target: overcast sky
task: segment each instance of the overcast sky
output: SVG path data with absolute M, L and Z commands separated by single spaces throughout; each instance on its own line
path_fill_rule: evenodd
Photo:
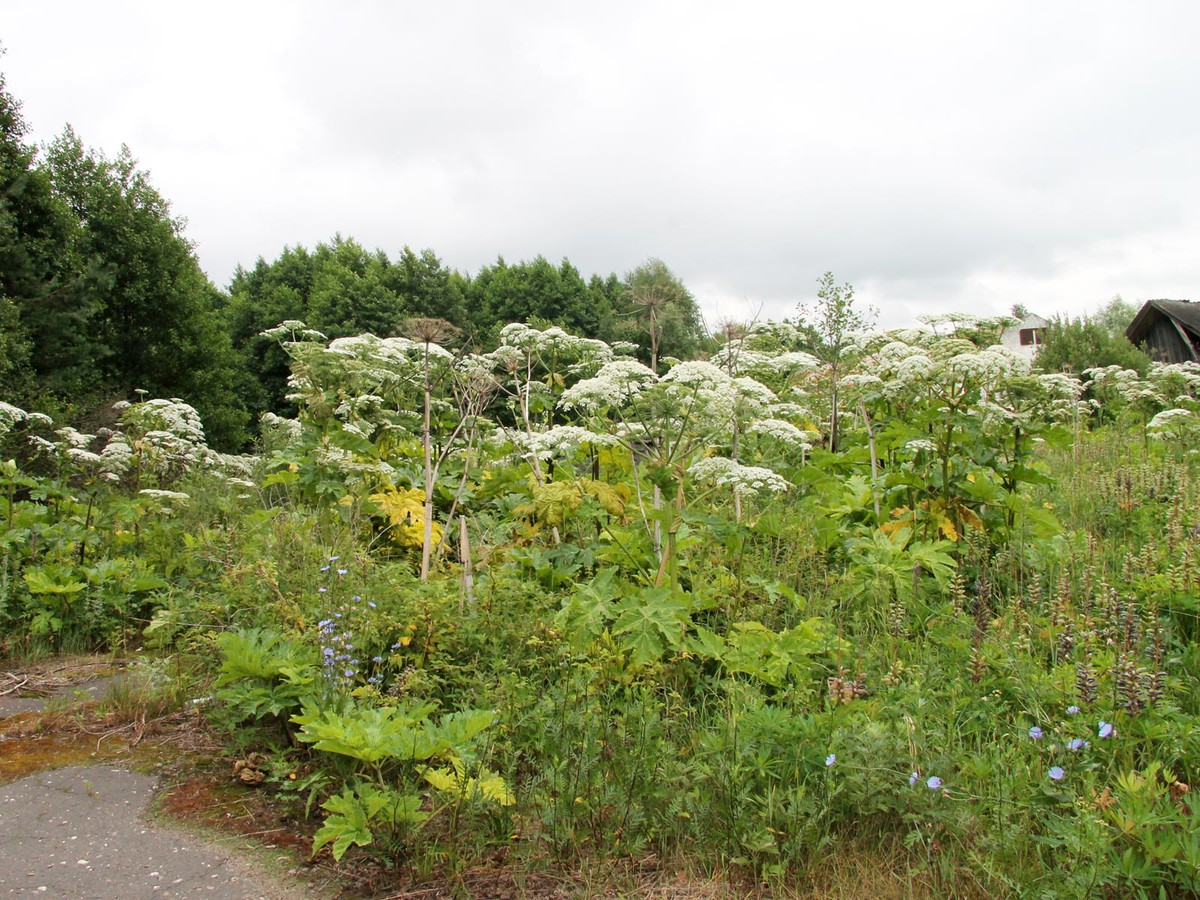
M 1117 293 L 1129 301 L 1200 296 L 1200 3 L 978 3 L 432 2 L 9 2 L 0 18 L 1 66 L 37 141 L 49 140 L 69 122 L 87 144 L 114 156 L 125 143 L 187 224 L 203 268 L 222 287 L 237 265 L 276 257 L 285 245 L 314 245 L 339 233 L 394 255 L 405 245 L 433 249 L 448 266 L 471 272 L 496 259 L 568 258 L 584 273 L 624 273 L 652 255 L 663 259 L 699 297 L 707 319 L 789 316 L 826 269 L 879 309 L 884 325 L 906 324 L 925 311 L 1005 312 L 1018 301 L 1043 314 L 1092 312 Z

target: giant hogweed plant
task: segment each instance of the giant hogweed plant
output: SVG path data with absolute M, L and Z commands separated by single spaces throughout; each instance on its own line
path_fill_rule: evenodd
M 151 615 L 167 583 L 149 555 L 151 535 L 173 531 L 172 522 L 191 498 L 177 488 L 181 479 L 192 478 L 202 485 L 209 476 L 239 489 L 252 485 L 253 459 L 216 453 L 206 446 L 202 425 L 194 409 L 180 400 L 154 400 L 115 404 L 119 417 L 115 426 L 92 434 L 67 426 L 57 427 L 49 417 L 0 403 L 0 433 L 24 443 L 22 463 L 13 458 L 2 466 L 8 488 L 2 522 L 3 566 L 0 618 L 17 627 L 13 631 L 49 648 L 91 649 L 106 644 L 121 645 L 137 623 Z
M 1078 380 L 1062 374 L 1034 375 L 1027 361 L 1000 346 L 981 348 L 962 337 L 911 328 L 858 337 L 863 350 L 862 371 L 844 378 L 845 394 L 859 407 L 863 429 L 869 434 L 874 489 L 889 508 L 889 516 L 931 540 L 935 533 L 955 542 L 965 527 L 982 527 L 988 508 L 1009 507 L 999 525 L 1007 530 L 1014 526 L 1015 498 L 1021 485 L 1045 481 L 1035 462 L 1033 448 L 1038 442 L 1067 436 L 1055 427 L 1074 418 L 1082 388 Z
M 322 754 L 342 759 L 347 765 L 342 777 L 345 786 L 321 805 L 329 814 L 314 837 L 313 853 L 330 844 L 337 860 L 353 845 L 366 846 L 382 835 L 393 850 L 408 834 L 444 810 L 479 803 L 511 806 L 514 795 L 500 776 L 467 760 L 470 741 L 496 721 L 494 710 L 463 710 L 432 719 L 433 704 L 403 704 L 369 707 L 352 704 L 341 710 L 311 706 L 291 718 L 300 727 L 297 738 Z M 432 789 L 438 800 L 432 809 L 425 809 L 425 798 L 417 785 L 418 778 Z

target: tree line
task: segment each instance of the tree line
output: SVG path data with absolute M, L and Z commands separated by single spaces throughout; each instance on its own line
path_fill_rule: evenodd
M 212 445 L 233 450 L 249 443 L 259 413 L 286 411 L 287 362 L 275 341 L 260 338 L 261 331 L 294 318 L 332 338 L 366 332 L 382 336 L 400 334 L 412 318 L 442 318 L 456 327 L 469 347 L 492 347 L 500 326 L 513 320 L 555 325 L 582 336 L 637 342 L 648 364 L 662 356 L 693 357 L 705 337 L 695 298 L 662 261 L 652 258 L 628 273 L 584 276 L 566 259 L 556 265 L 541 256 L 512 264 L 501 258 L 471 274 L 447 267 L 433 251 L 403 248 L 395 258 L 340 235 L 313 248 L 286 246 L 276 259 L 237 269 L 227 290 L 217 289 L 204 273 L 180 220 L 125 146 L 112 158 L 86 145 L 70 126 L 44 148 L 33 145 L 20 103 L 8 91 L 0 71 L 0 398 L 53 411 L 71 419 L 97 418 L 114 399 L 133 399 L 137 392 L 184 399 L 201 413 Z

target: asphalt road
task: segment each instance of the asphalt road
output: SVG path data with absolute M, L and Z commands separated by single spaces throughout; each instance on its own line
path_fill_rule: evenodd
M 232 900 L 323 897 L 319 890 L 301 881 L 286 883 L 235 858 L 230 851 L 209 844 L 185 832 L 145 821 L 145 813 L 155 788 L 155 778 L 110 766 L 89 766 L 45 771 L 0 787 L 0 896 L 36 896 L 90 900 L 137 900 L 141 898 L 202 896 Z

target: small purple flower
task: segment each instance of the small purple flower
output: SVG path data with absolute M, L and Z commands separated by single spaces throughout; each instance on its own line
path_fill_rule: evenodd
M 927 788 L 934 791 L 942 789 L 943 783 L 941 778 L 937 776 L 932 776 L 926 781 Z
M 1098 733 L 1099 737 L 1103 739 L 1111 737 L 1114 732 L 1113 724 L 1100 720 Z
M 344 676 L 347 678 L 352 678 L 356 672 L 352 669 L 346 669 L 344 672 Z
M 914 771 L 910 774 L 909 779 L 909 783 L 910 787 L 915 785 L 920 779 L 919 773 Z
M 825 759 L 825 767 L 832 767 L 835 763 L 837 758 L 835 753 L 830 753 Z
M 373 609 L 377 608 L 376 603 L 372 601 L 368 601 L 367 605 L 368 605 L 369 608 Z
M 330 556 L 329 559 L 330 563 L 335 562 L 339 560 L 341 556 Z
M 383 657 L 381 656 L 377 656 L 373 657 L 373 662 L 376 663 L 382 663 L 383 661 Z
M 327 589 L 323 586 L 320 587 L 316 590 L 320 593 L 325 593 Z
M 1041 740 L 1043 737 L 1043 732 L 1042 727 L 1034 726 L 1029 729 L 1029 737 L 1034 740 Z
M 394 651 L 400 649 L 402 645 L 398 642 L 397 642 L 392 645 L 390 649 Z
M 325 572 L 329 571 L 330 567 L 329 565 L 325 565 L 320 568 L 320 572 Z
M 331 657 L 334 655 L 334 651 L 332 647 L 324 647 L 323 650 L 323 655 L 326 657 Z
M 343 576 L 347 574 L 349 570 L 345 569 L 340 569 L 340 568 L 336 570 L 336 572 L 339 576 Z
M 1080 738 L 1075 738 L 1068 742 L 1067 747 L 1069 750 L 1076 751 L 1087 748 L 1091 745 L 1089 742 Z
M 1065 772 L 1063 768 L 1059 766 L 1054 766 L 1049 769 L 1048 774 L 1049 778 L 1054 781 L 1061 781 L 1065 776 Z
M 1066 713 L 1069 715 L 1076 715 L 1080 713 L 1080 707 L 1074 705 L 1067 707 Z

